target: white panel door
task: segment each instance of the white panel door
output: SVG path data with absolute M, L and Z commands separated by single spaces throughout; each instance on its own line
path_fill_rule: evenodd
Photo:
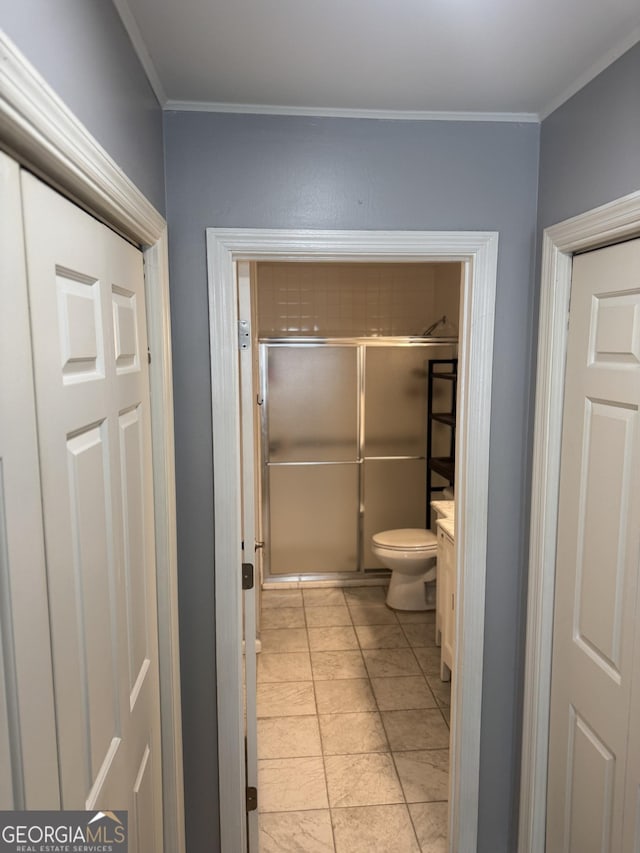
M 36 424 L 20 190 L 20 172 L 18 164 L 0 151 L 0 809 L 59 809 L 59 795 L 51 654 Z
M 161 772 L 150 421 L 142 254 L 120 237 L 25 172 L 22 183 L 40 453 L 62 803 L 63 808 L 129 809 L 130 849 L 144 853 L 162 851 Z
M 625 809 L 638 794 L 637 696 L 640 665 L 636 633 L 639 588 L 640 513 L 640 240 L 576 256 L 574 261 L 565 390 L 558 529 L 551 699 L 547 815 L 547 850 L 551 853 L 637 853 L 630 830 L 624 835 Z M 629 751 L 631 728 L 636 750 Z M 631 716 L 633 694 L 637 716 Z

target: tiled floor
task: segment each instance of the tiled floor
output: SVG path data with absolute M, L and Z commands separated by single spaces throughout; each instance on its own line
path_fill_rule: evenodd
M 439 679 L 439 651 L 434 642 L 434 613 L 396 613 L 385 606 L 383 587 L 359 587 L 346 589 L 272 590 L 262 593 L 262 651 L 258 658 L 258 725 L 260 853 L 444 853 L 446 844 L 450 685 Z

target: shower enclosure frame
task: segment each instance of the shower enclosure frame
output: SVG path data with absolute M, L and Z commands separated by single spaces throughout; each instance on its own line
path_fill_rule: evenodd
M 426 350 L 425 362 L 428 358 L 428 348 L 447 346 L 453 348 L 457 354 L 458 337 L 437 336 L 352 336 L 338 337 L 286 336 L 286 337 L 259 337 L 260 415 L 260 443 L 259 462 L 261 473 L 261 514 L 264 545 L 263 556 L 264 581 L 274 585 L 304 582 L 332 581 L 336 583 L 368 580 L 387 577 L 390 571 L 383 567 L 364 568 L 365 539 L 365 480 L 364 469 L 366 461 L 425 461 L 425 494 L 427 489 L 426 452 L 426 388 L 427 378 L 425 372 L 425 447 L 422 455 L 367 456 L 365 440 L 366 399 L 366 352 L 368 347 L 392 348 L 403 347 L 420 347 Z M 323 461 L 269 462 L 269 406 L 268 353 L 270 347 L 308 348 L 313 347 L 351 347 L 356 349 L 357 379 L 356 387 L 357 403 L 357 448 L 355 461 Z M 271 570 L 270 515 L 271 511 L 270 468 L 281 466 L 318 466 L 350 463 L 358 466 L 357 547 L 356 566 L 354 571 L 305 572 L 273 574 Z M 426 506 L 423 522 L 428 527 L 430 508 Z

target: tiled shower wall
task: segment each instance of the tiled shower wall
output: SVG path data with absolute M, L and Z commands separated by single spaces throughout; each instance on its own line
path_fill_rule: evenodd
M 265 262 L 257 264 L 258 333 L 260 337 L 311 336 L 328 337 L 363 336 L 403 336 L 420 335 L 441 316 L 445 315 L 454 328 L 448 333 L 457 335 L 461 270 L 460 263 L 276 263 Z

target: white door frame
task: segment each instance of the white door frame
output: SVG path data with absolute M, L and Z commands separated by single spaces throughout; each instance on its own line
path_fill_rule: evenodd
M 564 382 L 573 253 L 598 247 L 640 234 L 640 192 L 636 192 L 546 229 L 543 240 L 532 487 L 523 732 L 519 835 L 518 853 L 545 853 L 547 770 L 557 523 Z
M 150 369 L 154 496 L 162 737 L 164 832 L 166 849 L 181 853 L 185 851 L 178 629 L 177 566 L 172 376 L 166 222 L 7 37 L 0 30 L 0 145 L 39 176 L 103 221 L 143 247 L 149 348 L 152 356 Z M 29 613 L 13 615 L 28 620 Z
M 241 260 L 320 261 L 461 261 L 464 265 L 460 337 L 459 382 L 456 499 L 460 506 L 456 531 L 458 583 L 456 679 L 452 707 L 451 789 L 453 793 L 449 819 L 449 850 L 458 853 L 476 853 L 484 629 L 490 414 L 498 234 L 494 232 L 444 232 L 257 230 L 208 228 L 207 240 L 212 382 L 218 723 L 218 748 L 220 775 L 221 850 L 225 853 L 238 853 L 246 848 L 246 831 L 242 662 L 241 519 L 240 475 L 241 467 L 237 289 L 233 263 Z

